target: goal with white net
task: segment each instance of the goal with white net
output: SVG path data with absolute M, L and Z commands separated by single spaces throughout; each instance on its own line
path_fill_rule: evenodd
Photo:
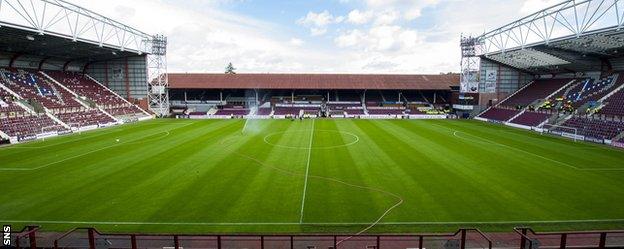
M 575 141 L 580 140 L 584 140 L 584 136 L 580 135 L 579 132 L 578 128 L 560 125 L 545 124 L 542 128 L 542 133 L 546 133 L 555 134 L 564 137 L 572 139 Z
M 41 140 L 45 140 L 45 138 L 51 136 L 55 135 L 58 131 L 58 126 L 56 125 L 52 125 L 54 126 L 47 126 L 41 127 L 41 131 L 39 136 L 43 139 Z
M 81 129 L 82 129 L 81 123 L 77 122 L 72 122 L 74 123 L 67 123 L 67 124 L 70 128 L 72 131 L 76 132 L 76 130 L 79 134 L 81 133 Z

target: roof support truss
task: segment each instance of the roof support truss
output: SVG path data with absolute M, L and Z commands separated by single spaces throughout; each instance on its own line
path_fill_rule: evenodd
M 102 47 L 106 46 L 124 51 L 131 51 L 140 54 L 150 52 L 152 36 L 91 11 L 73 4 L 60 0 L 0 0 L 0 26 L 9 26 L 33 31 L 42 35 L 49 34 L 65 37 L 74 41 L 86 42 L 98 45 Z
M 569 0 L 546 9 L 539 11 L 521 19 L 489 32 L 479 37 L 483 44 L 483 51 L 482 55 L 487 55 L 501 52 L 504 53 L 510 50 L 523 49 L 530 46 L 549 44 L 555 40 L 572 37 L 578 37 L 598 31 L 619 30 L 624 27 L 624 0 Z

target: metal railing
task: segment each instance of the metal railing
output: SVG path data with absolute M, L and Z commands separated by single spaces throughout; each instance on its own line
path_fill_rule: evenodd
M 546 247 L 550 248 L 554 247 L 562 249 L 574 247 L 575 248 L 598 248 L 600 249 L 613 247 L 616 248 L 620 248 L 624 247 L 624 230 L 588 231 L 579 231 L 557 232 L 535 232 L 532 228 L 524 227 L 513 228 L 515 233 L 516 233 L 521 237 L 520 242 L 520 249 L 534 249 L 537 247 L 542 248 Z M 608 236 L 612 236 L 619 233 L 621 240 L 619 244 L 610 246 L 606 244 Z M 570 244 L 569 242 L 572 237 L 582 237 L 583 241 L 579 244 Z M 547 240 L 558 242 L 558 245 L 543 245 L 540 243 Z
M 54 240 L 54 248 L 84 248 L 95 249 L 98 239 L 103 242 L 117 241 L 115 248 L 133 248 L 131 249 L 150 247 L 150 245 L 139 245 L 140 240 L 156 247 L 169 247 L 177 249 L 183 248 L 183 243 L 192 241 L 195 245 L 203 243 L 210 243 L 210 247 L 205 244 L 199 247 L 208 247 L 220 249 L 233 247 L 223 245 L 233 243 L 245 248 L 267 249 L 275 247 L 266 244 L 276 245 L 280 248 L 300 248 L 313 249 L 325 247 L 330 249 L 351 248 L 376 249 L 393 248 L 412 248 L 425 249 L 425 243 L 437 245 L 433 247 L 443 247 L 450 239 L 458 243 L 460 249 L 466 249 L 469 233 L 474 233 L 486 246 L 481 248 L 492 249 L 493 242 L 489 237 L 478 229 L 470 228 L 463 228 L 454 233 L 395 234 L 373 235 L 361 235 L 353 237 L 349 235 L 307 234 L 303 235 L 283 234 L 258 235 L 240 234 L 214 234 L 208 235 L 186 234 L 148 234 L 126 233 L 103 233 L 93 228 L 75 228 L 61 235 Z M 78 239 L 74 238 L 74 242 L 68 242 L 68 246 L 60 244 L 76 233 L 81 233 Z M 86 239 L 84 233 L 86 230 Z

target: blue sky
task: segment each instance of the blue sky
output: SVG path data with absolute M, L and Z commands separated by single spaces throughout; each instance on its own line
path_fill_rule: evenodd
M 459 71 L 459 38 L 461 33 L 480 34 L 487 30 L 500 26 L 540 9 L 556 4 L 560 0 L 300 0 L 284 1 L 250 0 L 70 0 L 75 3 L 150 33 L 166 34 L 169 38 L 169 72 L 221 72 L 228 62 L 232 62 L 240 73 L 249 72 L 310 72 L 355 73 L 434 73 Z

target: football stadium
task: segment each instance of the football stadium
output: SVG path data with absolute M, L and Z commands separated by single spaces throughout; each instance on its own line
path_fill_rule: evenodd
M 567 0 L 481 34 L 457 36 L 457 73 L 254 73 L 236 72 L 231 63 L 224 73 L 190 73 L 167 70 L 172 38 L 151 34 L 78 5 L 60 0 L 0 0 L 0 222 L 3 226 L 3 248 L 138 248 L 291 249 L 534 248 L 624 248 L 624 11 L 624 0 Z

